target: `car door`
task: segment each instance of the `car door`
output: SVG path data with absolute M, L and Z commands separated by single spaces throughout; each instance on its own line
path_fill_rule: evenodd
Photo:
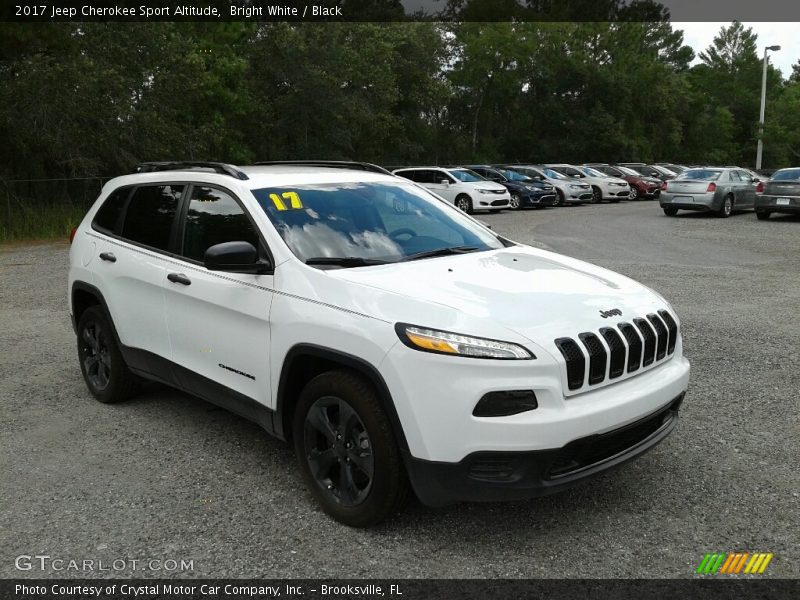
M 437 194 L 441 196 L 451 203 L 455 203 L 455 199 L 459 192 L 459 187 L 453 178 L 443 170 L 439 169 L 431 169 L 424 171 L 426 179 L 430 183 L 425 183 L 426 186 Z M 448 183 L 442 183 L 446 181 Z
M 750 208 L 754 207 L 757 183 L 752 181 L 752 176 L 746 172 L 741 170 L 736 170 L 737 173 L 741 181 L 741 187 L 742 193 L 741 193 L 743 201 L 739 206 Z
M 100 210 L 93 224 L 94 236 L 96 240 L 95 284 L 102 293 L 127 359 L 133 366 L 158 376 L 158 368 L 153 362 L 151 354 L 168 360 L 171 352 L 167 330 L 162 282 L 165 275 L 175 219 L 180 199 L 186 188 L 185 184 L 159 183 L 126 188 L 111 196 Z M 105 214 L 119 210 L 116 217 Z
M 273 274 L 260 275 L 207 270 L 203 265 L 204 254 L 209 247 L 223 242 L 244 241 L 252 243 L 265 257 L 267 250 L 247 212 L 232 192 L 212 185 L 195 183 L 191 185 L 183 204 L 180 218 L 177 248 L 179 256 L 166 270 L 162 282 L 166 303 L 166 316 L 173 361 L 178 367 L 178 375 L 184 387 L 198 395 L 209 397 L 208 379 L 244 397 L 266 406 L 271 402 L 269 371 L 270 325 L 269 316 L 273 293 Z

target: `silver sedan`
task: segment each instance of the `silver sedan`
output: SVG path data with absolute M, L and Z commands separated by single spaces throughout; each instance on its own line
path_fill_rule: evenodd
M 666 216 L 675 216 L 679 210 L 706 211 L 714 212 L 722 217 L 728 217 L 734 211 L 754 208 L 757 181 L 742 168 L 696 168 L 685 171 L 673 179 L 662 183 L 659 201 Z

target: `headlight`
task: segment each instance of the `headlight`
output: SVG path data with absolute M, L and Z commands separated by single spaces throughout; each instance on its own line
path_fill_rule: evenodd
M 508 342 L 462 335 L 454 333 L 430 329 L 406 324 L 399 323 L 394 327 L 400 339 L 405 345 L 417 350 L 445 354 L 468 357 L 513 360 L 524 360 L 535 359 L 534 355 L 520 345 Z
M 570 184 L 570 186 L 569 187 L 573 189 L 583 189 L 584 187 L 583 185 L 575 184 Z
M 611 182 L 610 185 L 619 187 L 628 186 L 628 184 L 627 183 Z
M 529 185 L 525 185 L 524 188 L 530 191 L 537 191 L 541 188 L 537 188 L 536 186 Z
M 495 191 L 496 190 L 488 189 L 484 189 L 478 188 L 477 190 L 479 193 L 486 194 L 494 193 Z

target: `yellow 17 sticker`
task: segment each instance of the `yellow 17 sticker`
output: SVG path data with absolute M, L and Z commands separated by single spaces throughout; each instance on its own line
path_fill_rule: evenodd
M 287 210 L 287 203 L 284 201 L 288 201 L 289 205 L 292 209 L 302 209 L 303 207 L 298 194 L 293 191 L 282 192 L 280 196 L 274 192 L 269 195 L 277 210 L 282 211 Z

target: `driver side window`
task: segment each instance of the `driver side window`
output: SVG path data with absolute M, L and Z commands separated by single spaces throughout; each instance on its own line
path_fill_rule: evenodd
M 192 192 L 184 227 L 182 255 L 191 260 L 203 262 L 206 250 L 216 244 L 232 241 L 246 241 L 259 248 L 259 240 L 255 230 L 247 216 L 231 195 L 219 189 L 201 186 L 194 186 Z

